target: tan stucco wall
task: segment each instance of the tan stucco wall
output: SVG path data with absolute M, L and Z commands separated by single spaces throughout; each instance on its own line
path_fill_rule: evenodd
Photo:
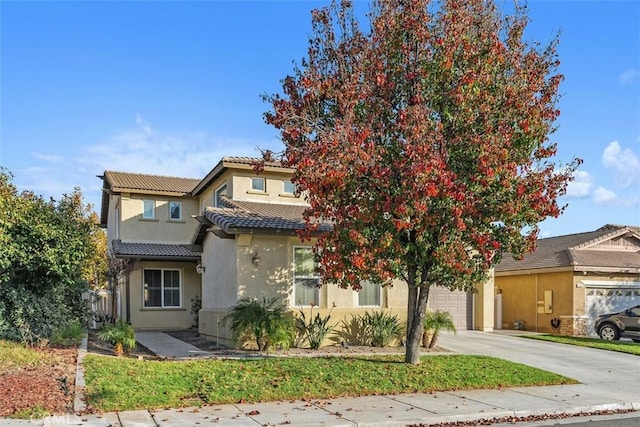
M 502 329 L 513 329 L 515 321 L 522 320 L 526 321 L 526 330 L 553 333 L 550 323 L 552 318 L 558 318 L 562 315 L 568 315 L 574 313 L 574 292 L 573 271 L 565 272 L 537 273 L 519 275 L 495 276 L 495 285 L 497 292 L 501 292 L 503 300 Z M 545 290 L 552 291 L 552 306 L 551 313 L 538 313 L 538 307 L 543 307 L 544 295 Z
M 294 197 L 291 195 L 283 193 L 283 182 L 290 180 L 291 175 L 287 173 L 265 172 L 257 174 L 250 170 L 243 169 L 241 170 L 227 170 L 207 187 L 199 197 L 199 210 L 204 206 L 213 206 L 214 202 L 214 195 L 216 190 L 226 183 L 227 187 L 227 196 L 234 200 L 282 204 L 307 205 L 303 197 Z M 265 178 L 266 192 L 256 192 L 251 190 L 251 177 L 256 177 Z
M 301 242 L 299 238 L 290 236 L 242 235 L 232 239 L 221 239 L 212 234 L 208 234 L 204 241 L 203 263 L 207 266 L 220 266 L 212 273 L 208 267 L 203 275 L 203 308 L 200 313 L 199 329 L 201 334 L 217 339 L 222 343 L 230 344 L 227 338 L 227 328 L 219 323 L 228 308 L 236 304 L 239 299 L 246 297 L 267 298 L 275 296 L 281 297 L 296 315 L 300 309 L 292 299 L 293 272 L 292 267 L 294 247 L 311 246 L 309 242 Z M 404 327 L 406 320 L 406 310 L 408 289 L 403 281 L 395 281 L 394 286 L 381 289 L 381 308 L 357 307 L 357 295 L 352 289 L 343 289 L 331 284 L 324 284 L 320 290 L 320 307 L 314 307 L 313 312 L 325 315 L 331 311 L 331 324 L 339 325 L 342 321 L 349 322 L 354 314 L 362 314 L 368 311 L 383 309 L 388 313 L 397 315 Z M 475 311 L 474 328 L 482 330 L 493 330 L 493 283 L 490 279 L 479 291 L 476 297 L 476 304 L 486 304 L 485 308 Z M 253 265 L 252 258 L 257 253 L 261 258 L 258 266 Z M 311 307 L 302 307 L 307 316 L 311 313 Z
M 128 195 L 123 194 L 121 198 L 120 209 L 121 220 L 119 229 L 120 239 L 126 242 L 151 242 L 174 243 L 189 243 L 193 235 L 197 222 L 192 216 L 198 213 L 198 203 L 196 199 L 180 198 L 169 198 L 162 196 L 146 196 L 134 194 Z M 182 221 L 169 221 L 169 201 L 178 201 L 182 203 Z M 145 199 L 156 200 L 155 219 L 150 220 L 142 219 L 143 203 Z
M 473 329 L 478 330 L 490 332 L 494 330 L 494 292 L 495 284 L 493 268 L 489 274 L 489 279 L 478 287 L 478 292 L 473 297 L 474 299 L 473 304 L 474 310 Z
M 194 317 L 191 313 L 191 299 L 196 295 L 200 295 L 200 277 L 195 270 L 195 263 L 167 262 L 155 262 L 147 261 L 141 263 L 139 268 L 131 273 L 130 295 L 131 299 L 131 323 L 138 329 L 188 328 L 194 325 Z M 178 308 L 165 309 L 161 308 L 143 308 L 143 268 L 166 268 L 177 269 L 181 270 L 182 286 L 182 306 Z M 123 317 L 127 311 L 123 302 Z M 121 292 L 124 298 L 124 286 Z

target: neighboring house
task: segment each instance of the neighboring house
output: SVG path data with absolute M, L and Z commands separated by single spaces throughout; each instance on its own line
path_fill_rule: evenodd
M 307 205 L 304 199 L 295 196 L 295 185 L 290 181 L 292 170 L 281 166 L 278 162 L 267 162 L 260 174 L 255 173 L 253 165 L 258 159 L 239 157 L 230 157 L 222 159 L 204 179 L 197 180 L 111 172 L 105 172 L 102 217 L 115 256 L 141 259 L 141 267 L 131 274 L 130 298 L 123 298 L 123 305 L 129 304 L 131 322 L 138 328 L 188 327 L 190 319 L 190 298 L 198 293 L 202 299 L 202 308 L 199 313 L 199 330 L 201 334 L 225 341 L 229 333 L 219 320 L 243 297 L 257 298 L 279 296 L 296 313 L 301 307 L 308 315 L 312 306 L 315 312 L 327 313 L 331 308 L 332 321 L 350 320 L 352 314 L 378 309 L 397 314 L 403 321 L 406 317 L 407 293 L 406 284 L 399 282 L 388 288 L 367 283 L 359 293 L 327 284 L 319 287 L 320 279 L 315 275 L 311 241 L 301 241 L 296 232 L 304 227 L 303 212 Z M 429 307 L 451 312 L 459 329 L 491 330 L 493 326 L 493 281 L 489 280 L 475 295 L 435 287 L 431 290 Z M 149 289 L 161 289 L 161 296 L 169 295 L 169 305 L 161 298 L 159 308 L 149 294 Z M 180 202 L 180 219 L 170 217 Z M 319 223 L 319 232 L 332 225 Z
M 594 335 L 593 324 L 598 315 L 621 310 L 640 303 L 640 228 L 634 227 L 607 225 L 595 231 L 555 237 L 538 240 L 538 249 L 518 262 L 507 255 L 495 269 L 497 326 L 507 329 L 522 325 L 528 330 L 542 332 L 559 332 L 565 335 Z

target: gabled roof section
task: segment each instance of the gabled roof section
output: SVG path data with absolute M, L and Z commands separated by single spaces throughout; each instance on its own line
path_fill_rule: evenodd
M 622 271 L 640 271 L 640 252 L 622 248 L 618 250 L 603 250 L 599 248 L 599 244 L 621 237 L 636 238 L 640 244 L 640 236 L 637 231 L 637 227 L 615 226 L 607 225 L 595 231 L 548 238 L 538 240 L 538 247 L 536 251 L 525 256 L 523 260 L 515 260 L 507 253 L 501 262 L 495 269 L 496 273 L 512 271 L 567 267 L 578 271 L 598 269 L 605 271 L 613 270 Z
M 252 234 L 266 234 L 295 235 L 296 232 L 305 228 L 305 222 L 303 214 L 306 207 L 302 205 L 295 205 L 260 203 L 256 202 L 235 201 L 223 198 L 224 208 L 209 207 L 204 211 L 204 215 L 196 218 L 201 222 L 201 226 L 194 235 L 193 241 L 196 245 L 201 243 L 205 236 L 204 229 L 209 228 L 220 237 L 231 237 L 235 234 L 247 233 Z M 318 232 L 326 232 L 332 229 L 332 224 L 318 222 Z
M 113 240 L 112 245 L 116 258 L 137 258 L 143 260 L 165 260 L 188 261 L 196 261 L 200 259 L 201 247 L 192 245 L 180 244 L 148 243 L 135 243 L 123 242 L 119 240 Z
M 101 218 L 100 225 L 106 228 L 108 213 L 109 195 L 113 193 L 134 193 L 139 194 L 162 195 L 172 197 L 181 197 L 189 194 L 191 191 L 200 181 L 196 179 L 163 176 L 159 175 L 141 174 L 111 171 L 105 171 L 103 175 L 97 176 L 103 180 L 103 187 L 101 205 Z
M 228 169 L 237 169 L 252 170 L 256 164 L 263 162 L 264 166 L 264 171 L 273 172 L 292 173 L 293 169 L 283 167 L 280 161 L 264 161 L 260 158 L 248 157 L 223 157 L 220 161 L 192 190 L 192 195 L 197 195 L 205 189 Z
M 138 174 L 122 172 L 105 171 L 103 178 L 109 189 L 114 192 L 151 193 L 151 194 L 184 195 L 190 193 L 201 180 L 195 179 L 145 174 Z

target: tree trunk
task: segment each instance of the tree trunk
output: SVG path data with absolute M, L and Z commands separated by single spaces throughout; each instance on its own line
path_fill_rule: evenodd
M 428 348 L 434 348 L 438 338 L 439 334 L 439 330 L 437 329 L 435 329 L 432 336 L 428 346 Z
M 407 332 L 405 362 L 416 365 L 420 363 L 420 347 L 421 341 L 424 331 L 423 326 L 429 292 L 429 285 L 422 283 L 424 286 L 420 287 L 416 286 L 416 276 L 417 268 L 411 265 L 408 270 L 407 279 L 409 288 L 407 322 Z

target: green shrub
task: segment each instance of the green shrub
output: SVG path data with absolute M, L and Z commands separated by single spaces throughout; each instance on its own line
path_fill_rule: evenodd
M 73 321 L 55 330 L 51 337 L 50 342 L 51 344 L 59 346 L 70 347 L 79 345 L 84 335 L 85 331 L 84 327 L 77 321 Z
M 234 340 L 239 341 L 246 335 L 252 335 L 256 342 L 259 351 L 265 351 L 272 347 L 285 349 L 291 346 L 295 337 L 295 330 L 292 318 L 285 306 L 280 303 L 277 297 L 267 299 L 263 297 L 261 302 L 248 298 L 241 299 L 222 320 L 223 324 L 231 322 L 230 328 Z
M 62 289 L 58 288 L 39 294 L 20 286 L 5 285 L 0 287 L 0 338 L 21 342 L 29 346 L 42 344 L 47 342 L 57 330 L 72 322 L 82 323 L 85 319 L 80 292 L 68 287 Z
M 385 347 L 390 345 L 392 341 L 398 337 L 402 332 L 402 328 L 399 320 L 396 315 L 387 314 L 382 311 L 374 312 L 370 314 L 367 310 L 363 315 L 354 315 L 355 322 L 358 326 L 357 330 L 361 331 L 362 344 L 377 347 Z
M 334 328 L 328 325 L 331 317 L 330 314 L 335 305 L 331 308 L 330 313 L 323 317 L 318 312 L 313 318 L 313 311 L 314 305 L 311 305 L 309 322 L 307 320 L 304 311 L 300 308 L 300 317 L 296 317 L 296 326 L 304 341 L 308 342 L 310 348 L 314 350 L 320 348 L 327 335 L 333 332 Z
M 132 326 L 121 320 L 120 320 L 113 324 L 106 324 L 101 331 L 98 332 L 98 338 L 103 341 L 108 342 L 114 346 L 114 353 L 119 356 L 123 354 L 127 354 L 136 347 L 135 331 Z

